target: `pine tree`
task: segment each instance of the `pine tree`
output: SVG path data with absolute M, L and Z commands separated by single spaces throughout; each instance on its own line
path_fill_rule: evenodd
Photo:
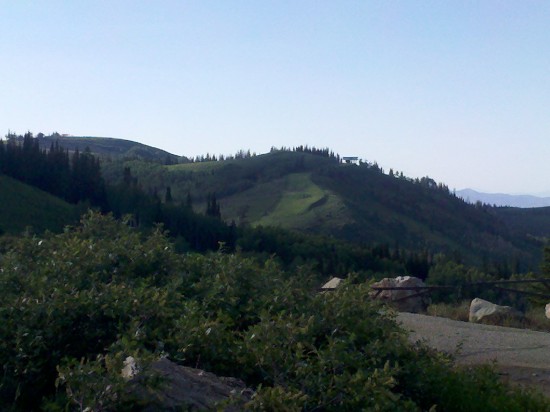
M 171 187 L 169 186 L 166 187 L 165 199 L 165 203 L 171 203 L 173 200 L 171 192 Z
M 216 218 L 221 219 L 221 215 L 219 203 L 218 205 L 215 194 L 209 194 L 207 198 L 207 204 L 206 215 L 209 216 Z

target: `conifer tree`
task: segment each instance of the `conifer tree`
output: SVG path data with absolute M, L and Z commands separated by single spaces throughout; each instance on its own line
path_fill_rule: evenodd
M 165 203 L 171 203 L 173 200 L 171 192 L 171 187 L 169 186 L 166 187 L 165 199 Z
M 220 207 L 218 203 L 217 202 L 215 194 L 209 194 L 207 198 L 207 204 L 206 215 L 220 219 L 221 217 Z

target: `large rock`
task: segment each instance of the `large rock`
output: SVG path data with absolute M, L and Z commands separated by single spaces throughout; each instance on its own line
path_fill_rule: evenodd
M 479 298 L 474 298 L 470 304 L 469 317 L 469 322 L 484 322 L 496 324 L 500 324 L 507 319 L 513 319 L 518 320 L 522 318 L 523 314 L 519 311 L 509 306 L 501 306 Z
M 422 280 L 418 278 L 409 276 L 400 276 L 395 278 L 385 278 L 380 281 L 375 283 L 371 286 L 373 290 L 370 295 L 374 298 L 388 302 L 395 306 L 398 311 L 416 313 L 423 312 L 427 306 L 428 298 L 426 294 L 418 296 L 425 289 L 395 289 L 377 290 L 374 288 L 421 288 L 426 286 Z
M 545 308 L 545 312 L 546 318 L 550 319 L 550 303 L 548 303 Z
M 343 281 L 344 280 L 338 277 L 334 277 L 326 283 L 320 288 L 325 291 L 328 290 L 333 290 L 337 288 Z
M 243 381 L 235 378 L 219 377 L 203 370 L 180 366 L 164 358 L 152 363 L 152 370 L 162 378 L 160 388 L 153 390 L 144 388 L 139 374 L 131 381 L 133 394 L 145 405 L 149 405 L 142 410 L 149 412 L 158 411 L 177 411 L 181 410 L 198 411 L 210 410 L 239 411 L 243 409 L 244 403 L 250 400 L 253 394 L 252 390 L 246 387 Z M 217 403 L 229 400 L 236 400 L 222 409 L 216 408 Z
M 123 363 L 125 365 L 124 366 L 121 372 L 122 377 L 126 380 L 127 380 L 131 379 L 137 375 L 139 371 L 137 365 L 137 363 L 134 357 L 130 356 L 128 356 Z

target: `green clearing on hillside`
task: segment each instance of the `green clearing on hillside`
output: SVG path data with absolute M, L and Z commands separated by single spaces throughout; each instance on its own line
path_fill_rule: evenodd
M 167 167 L 171 172 L 185 171 L 186 172 L 199 172 L 212 171 L 219 168 L 223 166 L 223 162 L 211 161 L 209 162 L 205 162 L 185 163 L 174 165 Z
M 251 188 L 231 196 L 224 198 L 220 201 L 223 217 L 227 220 L 235 220 L 237 224 L 245 223 L 254 226 L 279 226 L 289 228 L 297 228 L 306 229 L 324 217 L 336 217 L 343 214 L 343 206 L 331 192 L 324 190 L 312 182 L 310 173 L 293 173 Z
M 9 177 L 4 176 L 0 176 L 0 196 L 2 206 L 0 210 L 0 229 L 6 233 L 17 234 L 23 232 L 27 227 L 31 227 L 33 231 L 40 232 L 46 230 L 58 232 L 62 230 L 65 225 L 77 223 L 79 214 L 77 207 L 66 202 L 41 190 L 34 188 Z
M 273 209 L 263 215 L 258 221 L 252 221 L 253 225 L 276 226 L 287 228 L 309 229 L 320 225 L 326 220 L 330 219 L 329 226 L 340 226 L 345 223 L 345 207 L 337 196 L 313 183 L 310 173 L 289 174 L 283 179 L 284 187 L 278 201 Z

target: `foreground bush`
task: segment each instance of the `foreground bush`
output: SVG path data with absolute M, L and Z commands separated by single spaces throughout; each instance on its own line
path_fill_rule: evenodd
M 79 227 L 58 235 L 47 235 L 42 238 L 26 237 L 16 241 L 0 260 L 0 362 L 2 366 L 0 409 L 20 411 L 39 410 L 139 410 L 147 405 L 132 397 L 120 372 L 128 355 L 136 358 L 151 390 L 161 390 L 162 384 L 148 373 L 148 363 L 161 356 L 168 356 L 178 363 L 240 378 L 258 391 L 248 406 L 251 410 L 408 410 L 481 411 L 550 410 L 542 398 L 512 390 L 499 382 L 495 374 L 485 369 L 466 373 L 453 370 L 451 360 L 420 346 L 410 346 L 390 314 L 382 314 L 382 308 L 368 300 L 366 286 L 348 284 L 334 293 L 319 294 L 307 269 L 285 274 L 274 261 L 259 262 L 236 255 L 215 254 L 178 256 L 160 229 L 145 237 L 127 225 L 97 214 L 89 214 Z

